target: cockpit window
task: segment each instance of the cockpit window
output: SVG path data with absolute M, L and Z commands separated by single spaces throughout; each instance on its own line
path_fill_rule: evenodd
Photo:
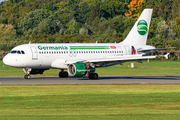
M 18 51 L 12 51 L 11 54 L 14 54 Z
M 13 54 L 24 54 L 26 53 L 22 50 L 12 50 L 8 53 Z
M 20 52 L 23 54 L 25 54 L 25 52 L 23 51 Z
M 21 52 L 19 51 L 17 51 L 17 54 L 21 54 Z

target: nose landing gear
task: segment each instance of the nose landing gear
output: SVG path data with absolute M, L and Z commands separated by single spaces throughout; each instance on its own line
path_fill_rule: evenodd
M 32 77 L 29 75 L 25 75 L 24 78 L 26 79 L 30 79 Z
M 23 71 L 27 74 L 23 77 L 26 79 L 30 79 L 31 78 L 30 73 L 32 69 L 30 68 L 23 68 Z

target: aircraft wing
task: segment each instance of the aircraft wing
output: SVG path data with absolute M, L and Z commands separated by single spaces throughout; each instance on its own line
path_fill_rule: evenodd
M 103 58 L 95 59 L 87 60 L 91 63 L 98 62 L 105 62 L 108 61 L 106 62 L 117 61 L 123 61 L 121 62 L 126 61 L 134 61 L 138 60 L 151 59 L 149 58 L 153 59 L 151 58 L 156 58 L 156 56 L 135 56 L 137 55 L 133 56 L 131 54 L 131 58 L 130 56 L 128 57 L 129 56 L 125 57 L 124 56 L 122 57 L 111 57 Z
M 78 60 L 66 60 L 65 64 L 80 63 L 98 63 L 113 62 L 119 62 L 134 61 L 140 61 L 142 60 L 155 58 L 158 56 L 149 56 L 135 55 L 130 55 L 128 56 L 117 56 L 111 57 L 113 56 L 109 57 L 98 58 L 92 59 Z

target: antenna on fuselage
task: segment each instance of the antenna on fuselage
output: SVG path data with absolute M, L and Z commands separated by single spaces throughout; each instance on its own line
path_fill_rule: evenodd
M 96 45 L 98 42 L 99 41 L 96 41 Z
M 28 43 L 31 44 L 31 41 Z

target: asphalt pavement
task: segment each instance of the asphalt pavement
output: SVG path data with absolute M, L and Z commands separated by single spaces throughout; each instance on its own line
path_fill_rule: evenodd
M 180 84 L 180 76 L 100 76 L 99 79 L 95 80 L 91 80 L 86 77 L 76 77 L 60 78 L 56 76 L 31 76 L 31 79 L 24 79 L 23 75 L 22 77 L 0 77 L 0 84 L 3 85 L 39 85 L 58 84 Z

